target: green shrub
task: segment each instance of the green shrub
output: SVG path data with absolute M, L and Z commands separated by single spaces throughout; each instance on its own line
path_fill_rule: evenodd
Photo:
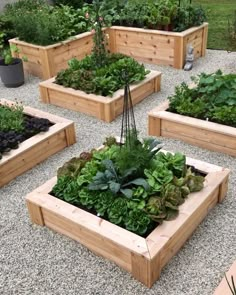
M 0 131 L 8 131 L 12 130 L 17 131 L 22 131 L 24 128 L 23 123 L 24 117 L 23 110 L 23 106 L 19 104 L 16 104 L 12 106 L 11 107 L 6 105 L 0 105 Z
M 206 22 L 206 16 L 205 12 L 202 7 L 197 7 L 190 5 L 192 4 L 186 4 L 188 5 L 179 6 L 177 10 L 177 12 L 173 20 L 173 25 L 174 31 L 179 32 L 183 31 L 191 27 L 197 26 L 201 25 L 205 20 Z
M 110 16 L 111 24 L 118 25 L 136 27 L 142 27 L 152 29 L 165 29 L 177 31 L 182 31 L 190 27 L 202 24 L 206 18 L 204 10 L 200 7 L 196 7 L 185 1 L 179 5 L 179 1 L 175 0 L 152 0 L 148 1 L 144 0 L 112 0 L 107 3 L 107 1 L 103 1 L 102 9 L 104 14 L 108 20 Z
M 54 7 L 46 4 L 42 1 L 39 1 L 37 5 L 29 5 L 29 8 L 23 4 L 17 8 L 13 5 L 6 8 L 5 17 L 9 20 L 13 27 L 16 35 L 22 40 L 31 43 L 41 45 L 49 45 L 66 39 L 77 34 L 87 31 L 88 27 L 88 21 L 85 17 L 85 12 L 87 8 L 75 10 L 74 8 L 67 6 Z
M 8 14 L 9 13 L 13 13 L 17 10 L 23 10 L 28 11 L 40 9 L 43 6 L 47 4 L 47 1 L 45 0 L 19 0 L 13 3 L 6 4 L 4 8 L 4 12 Z

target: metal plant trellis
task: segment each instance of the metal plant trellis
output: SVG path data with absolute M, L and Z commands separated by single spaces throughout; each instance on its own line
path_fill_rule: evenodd
M 137 132 L 135 120 L 133 107 L 130 89 L 128 81 L 129 81 L 128 76 L 128 74 L 125 70 L 123 73 L 123 78 L 125 83 L 124 88 L 124 99 L 123 104 L 122 123 L 120 141 L 121 145 L 124 144 L 127 146 L 131 147 L 131 134 L 137 138 Z

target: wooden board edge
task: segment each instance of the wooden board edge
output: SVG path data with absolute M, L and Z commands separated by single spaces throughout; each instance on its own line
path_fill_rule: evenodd
M 56 178 L 55 177 L 50 180 L 44 185 L 30 193 L 26 197 L 26 201 L 48 211 L 58 215 L 72 222 L 77 223 L 81 226 L 102 235 L 110 240 L 116 244 L 121 246 L 138 255 L 142 255 L 144 257 L 149 258 L 149 253 L 147 249 L 145 239 L 137 235 L 92 214 L 72 205 L 49 194 L 52 188 L 55 183 Z M 34 218 L 30 219 L 34 222 Z
M 185 202 L 179 207 L 179 215 L 181 218 L 176 218 L 173 222 L 177 220 L 178 227 L 176 226 L 177 230 L 181 229 L 187 221 L 187 218 L 195 213 L 196 213 L 196 208 L 200 208 L 209 197 L 211 197 L 212 193 L 217 189 L 217 199 L 218 203 L 221 193 L 221 186 L 224 185 L 224 181 L 228 178 L 229 171 L 224 171 L 220 172 L 211 172 L 207 174 L 204 189 L 198 192 L 193 193 L 189 195 Z M 157 227 L 146 239 L 151 258 L 159 254 L 165 246 L 172 238 L 168 232 L 172 230 L 172 222 L 165 221 L 165 227 L 160 228 Z M 177 233 L 175 231 L 173 234 Z
M 150 117 L 154 117 L 158 118 L 162 120 L 165 120 L 180 124 L 198 128 L 201 129 L 201 128 L 212 132 L 217 132 L 221 134 L 232 136 L 236 136 L 236 128 L 229 126 L 224 125 L 217 123 L 202 120 L 174 113 L 167 111 L 169 105 L 166 101 L 161 104 L 153 109 L 148 113 Z

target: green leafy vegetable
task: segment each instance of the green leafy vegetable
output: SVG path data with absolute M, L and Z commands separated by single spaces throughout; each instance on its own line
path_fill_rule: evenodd
M 77 206 L 81 206 L 106 219 L 137 234 L 144 236 L 157 224 L 161 224 L 165 220 L 171 220 L 178 215 L 178 208 L 184 201 L 190 192 L 198 191 L 203 189 L 204 177 L 197 175 L 192 171 L 192 167 L 187 168 L 185 156 L 180 153 L 173 154 L 169 153 L 158 152 L 157 142 L 152 140 L 147 139 L 141 142 L 131 130 L 130 137 L 125 145 L 119 146 L 112 137 L 106 139 L 104 147 L 98 150 L 93 150 L 89 153 L 85 152 L 81 153 L 80 156 L 69 161 L 59 170 L 58 180 L 52 191 L 55 196 Z M 139 157 L 147 160 L 137 164 L 133 161 L 140 159 L 134 155 L 136 147 L 138 147 Z M 126 156 L 128 162 L 130 154 L 131 160 L 128 165 L 122 162 L 121 154 Z M 142 151 L 145 156 L 141 157 Z
M 185 82 L 175 88 L 175 94 L 168 99 L 170 100 L 169 111 L 205 120 L 209 120 L 218 123 L 236 127 L 236 74 L 227 74 L 225 75 L 219 70 L 214 73 L 208 74 L 203 73 L 196 77 L 191 77 L 197 86 L 193 88 L 189 88 Z

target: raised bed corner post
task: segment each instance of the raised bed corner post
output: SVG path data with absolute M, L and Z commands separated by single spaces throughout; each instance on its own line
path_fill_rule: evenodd
M 30 201 L 30 196 L 29 196 L 26 201 L 28 210 L 32 223 L 34 223 L 41 226 L 45 226 L 44 221 L 42 213 L 41 207 L 37 205 L 37 204 Z

